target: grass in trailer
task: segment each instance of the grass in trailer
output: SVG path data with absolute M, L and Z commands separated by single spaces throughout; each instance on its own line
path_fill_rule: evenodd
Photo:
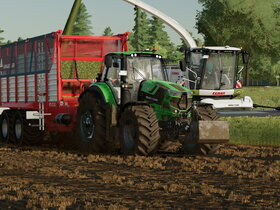
M 103 62 L 101 61 L 76 61 L 76 65 L 74 61 L 62 61 L 62 72 L 61 72 L 63 80 L 64 79 L 73 79 L 74 77 L 75 64 L 78 71 L 78 78 L 81 79 L 95 79 L 100 71 L 101 66 Z

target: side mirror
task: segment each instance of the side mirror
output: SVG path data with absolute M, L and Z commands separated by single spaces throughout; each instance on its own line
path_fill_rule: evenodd
M 191 52 L 190 51 L 186 51 L 185 54 L 185 59 L 186 65 L 190 66 L 188 65 L 190 65 L 191 56 Z
M 187 68 L 186 61 L 185 60 L 181 60 L 180 63 L 180 68 L 184 73 L 186 70 L 186 66 Z
M 119 63 L 115 62 L 113 64 L 114 69 L 115 68 L 119 68 Z
M 112 57 L 110 56 L 106 56 L 105 59 L 105 64 L 107 68 L 110 68 L 112 65 Z
M 246 66 L 249 62 L 249 53 L 247 51 L 243 51 L 242 54 L 243 64 L 246 64 Z

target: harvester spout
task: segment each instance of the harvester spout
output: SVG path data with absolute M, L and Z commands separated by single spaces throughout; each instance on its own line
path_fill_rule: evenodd
M 73 26 L 75 22 L 77 16 L 81 3 L 82 0 L 75 0 L 74 4 L 73 5 L 70 13 L 66 24 L 63 31 L 63 35 L 72 35 L 73 30 Z
M 196 42 L 195 42 L 190 34 L 176 21 L 170 17 L 160 11 L 145 3 L 139 0 L 123 0 L 125 1 L 144 10 L 154 16 L 155 16 L 160 19 L 176 31 L 181 37 L 189 47 L 193 48 L 197 47 Z

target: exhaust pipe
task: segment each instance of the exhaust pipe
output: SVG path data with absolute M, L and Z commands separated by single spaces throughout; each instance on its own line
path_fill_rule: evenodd
M 131 101 L 131 95 L 130 90 L 131 90 L 133 86 L 126 81 L 127 77 L 127 71 L 122 71 L 120 72 L 121 80 L 121 105 L 122 109 L 125 105 L 125 104 Z

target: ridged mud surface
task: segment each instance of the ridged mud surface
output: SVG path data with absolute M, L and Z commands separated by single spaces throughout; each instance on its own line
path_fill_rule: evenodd
M 60 209 L 70 208 L 79 209 L 139 209 L 156 208 L 174 209 L 196 208 L 227 208 L 276 209 L 280 209 L 280 147 L 260 146 L 226 145 L 222 147 L 218 154 L 210 156 L 189 156 L 173 153 L 164 153 L 149 157 L 136 157 L 132 156 L 124 157 L 116 155 L 80 155 L 74 152 L 58 151 L 54 149 L 29 147 L 25 148 L 18 148 L 7 145 L 0 145 L 0 209 L 22 209 L 26 208 L 39 209 L 45 208 Z

